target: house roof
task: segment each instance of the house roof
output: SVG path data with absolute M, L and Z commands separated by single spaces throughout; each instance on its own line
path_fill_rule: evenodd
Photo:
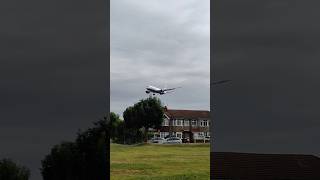
M 201 110 L 181 110 L 169 109 L 165 109 L 165 113 L 168 117 L 173 118 L 204 118 L 209 119 L 210 115 L 210 113 L 209 111 Z
M 211 179 L 221 179 L 254 180 L 258 179 L 260 180 L 283 179 L 297 180 L 304 179 L 320 179 L 320 158 L 316 156 L 310 155 L 281 154 L 260 154 L 242 153 L 220 152 L 211 152 Z

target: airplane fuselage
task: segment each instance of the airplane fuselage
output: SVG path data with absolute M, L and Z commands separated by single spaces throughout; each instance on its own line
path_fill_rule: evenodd
M 148 86 L 146 89 L 146 93 L 150 93 L 150 92 L 154 94 L 157 93 L 161 95 L 166 93 L 165 92 L 165 91 L 159 88 L 152 86 Z

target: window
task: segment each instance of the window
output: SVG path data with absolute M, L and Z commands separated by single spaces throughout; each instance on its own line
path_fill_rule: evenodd
M 182 126 L 182 120 L 176 120 L 176 125 L 178 126 Z
M 164 125 L 164 126 L 168 126 L 169 125 L 169 121 L 166 119 L 165 118 Z
M 191 125 L 193 126 L 197 126 L 197 121 L 196 120 L 192 120 Z
M 160 132 L 160 137 L 163 138 L 164 136 L 164 132 Z
M 162 126 L 168 126 L 169 125 L 169 121 L 166 119 L 164 119 L 163 123 L 162 121 Z
M 208 126 L 208 120 L 201 120 L 200 122 L 200 126 L 204 127 Z
M 204 132 L 196 132 L 198 133 L 194 133 L 194 138 L 197 139 L 203 139 L 204 137 Z
M 176 137 L 181 138 L 182 138 L 182 133 L 181 132 L 177 132 L 176 135 Z
M 160 132 L 160 137 L 163 138 L 165 138 L 168 134 L 169 136 L 169 132 Z
M 189 126 L 189 120 L 185 120 L 184 122 L 184 126 Z
M 172 120 L 172 126 L 176 126 L 176 120 Z
M 208 126 L 208 121 L 207 120 L 203 120 L 202 122 L 202 126 Z

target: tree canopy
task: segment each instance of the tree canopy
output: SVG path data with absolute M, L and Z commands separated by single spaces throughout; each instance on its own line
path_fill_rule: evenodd
M 79 132 L 75 142 L 64 142 L 58 145 L 54 146 L 49 154 L 42 161 L 42 165 L 41 172 L 44 180 L 77 180 L 100 179 L 107 179 L 107 149 L 109 145 L 109 139 L 107 136 L 107 117 L 106 119 L 94 123 L 94 127 L 90 128 L 83 132 Z
M 18 165 L 16 163 L 9 159 L 4 159 L 0 160 L 0 180 L 28 180 L 30 176 L 30 171 L 26 167 Z
M 116 139 L 120 136 L 121 132 L 121 126 L 123 126 L 124 121 L 120 119 L 119 115 L 113 112 L 111 112 L 110 115 L 110 119 L 108 123 L 108 128 L 111 140 L 112 139 Z
M 140 100 L 140 101 L 132 106 L 128 107 L 124 112 L 123 115 L 126 127 L 128 128 L 132 128 L 137 129 L 142 128 L 144 129 L 145 137 L 146 139 L 148 132 L 149 128 L 158 128 L 160 127 L 163 120 L 164 112 L 161 100 L 155 97 L 148 97 L 150 98 Z

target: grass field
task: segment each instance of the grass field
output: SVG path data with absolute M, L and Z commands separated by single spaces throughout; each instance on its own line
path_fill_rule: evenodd
M 111 180 L 132 180 L 136 179 L 147 180 L 208 180 L 210 177 L 210 144 L 193 144 L 171 145 L 146 144 L 142 145 L 128 145 L 110 144 L 111 150 L 110 156 L 111 160 Z

